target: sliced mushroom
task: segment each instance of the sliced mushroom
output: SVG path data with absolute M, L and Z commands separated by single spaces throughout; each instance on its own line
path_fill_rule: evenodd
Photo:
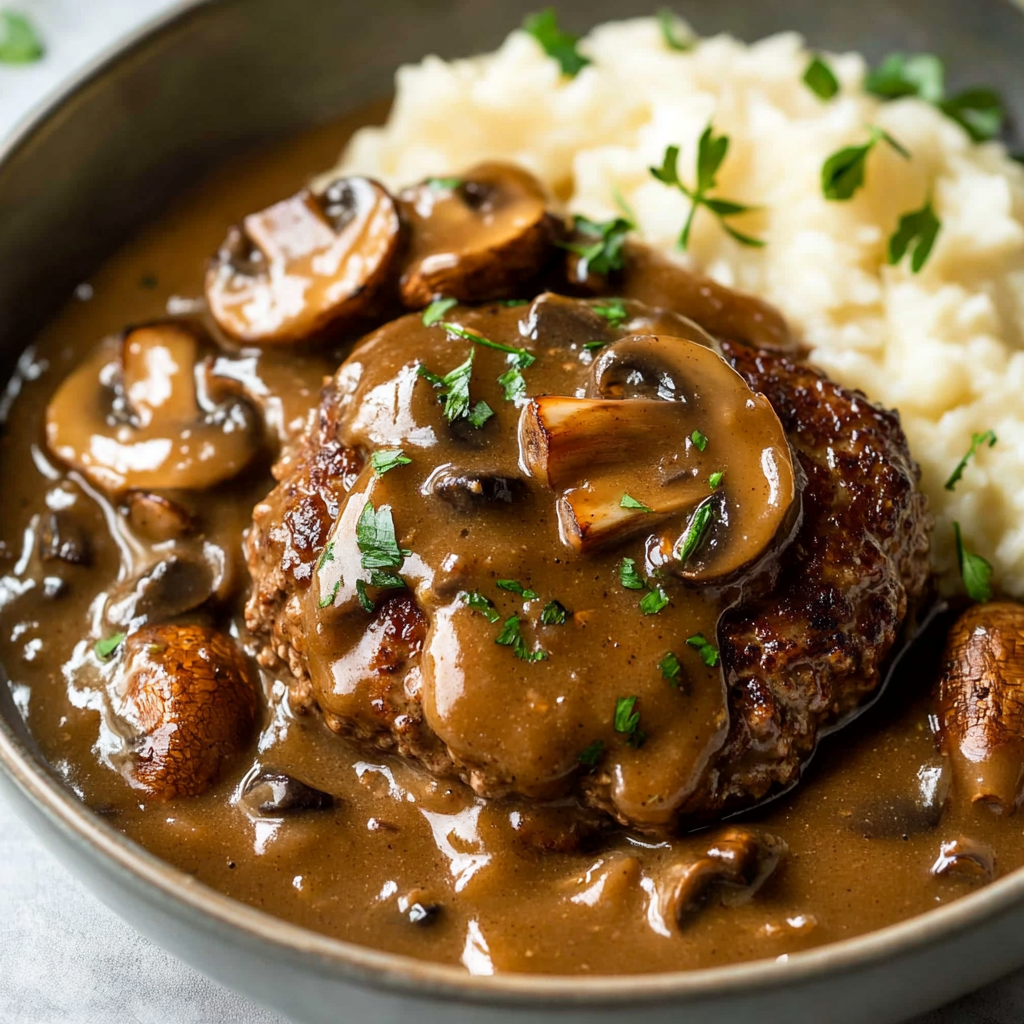
M 256 689 L 245 657 L 228 636 L 203 626 L 150 626 L 131 634 L 125 642 L 117 679 L 116 712 L 130 738 L 121 769 L 132 786 L 158 799 L 200 795 L 215 781 L 223 765 L 239 753 L 254 727 L 257 706 Z
M 74 565 L 90 565 L 93 558 L 92 544 L 88 534 L 80 522 L 70 510 L 63 509 L 46 512 L 40 520 L 37 531 L 39 556 L 43 562 L 57 560 Z
M 424 484 L 423 493 L 438 497 L 460 512 L 470 512 L 492 503 L 512 503 L 523 498 L 525 490 L 522 480 L 495 472 L 485 471 L 469 471 L 446 465 L 435 470 Z
M 663 918 L 683 928 L 706 903 L 713 889 L 718 889 L 722 901 L 733 905 L 750 899 L 771 875 L 788 851 L 787 844 L 775 836 L 755 833 L 743 827 L 733 827 L 725 830 L 710 842 L 705 853 L 698 857 L 671 864 L 657 881 L 659 906 Z
M 197 336 L 182 324 L 166 322 L 128 330 L 115 350 L 103 346 L 63 382 L 46 409 L 46 437 L 52 452 L 109 494 L 126 491 L 203 490 L 238 474 L 260 449 L 259 423 L 250 406 L 235 396 L 222 399 L 209 376 Z
M 306 190 L 245 218 L 241 226 L 232 228 L 206 275 L 206 293 L 212 315 L 227 334 L 240 341 L 262 344 L 292 343 L 313 337 L 329 329 L 340 330 L 367 314 L 391 275 L 400 246 L 401 232 L 396 203 L 382 186 L 368 178 L 354 177 L 336 180 L 318 196 Z
M 196 531 L 197 525 L 196 518 L 179 503 L 164 495 L 143 491 L 133 491 L 128 494 L 125 499 L 128 520 L 135 532 L 146 539 L 157 543 L 182 538 Z
M 423 308 L 438 296 L 453 297 L 464 303 L 513 297 L 524 284 L 539 273 L 550 257 L 557 224 L 546 213 L 546 197 L 538 181 L 529 173 L 511 164 L 486 163 L 476 166 L 456 181 L 430 179 L 399 194 L 403 217 L 410 227 L 410 246 L 400 285 L 403 304 L 412 309 Z
M 648 559 L 692 580 L 722 577 L 757 559 L 792 520 L 797 491 L 792 456 L 781 424 L 766 398 L 753 392 L 712 348 L 679 338 L 636 335 L 608 345 L 593 364 L 587 398 L 538 397 L 525 404 L 519 418 L 520 460 L 533 476 L 555 491 L 563 541 L 574 550 L 587 552 L 637 533 L 660 531 L 648 548 Z
M 1024 777 L 1024 605 L 1006 602 L 975 605 L 963 614 L 951 628 L 947 641 L 938 691 L 940 741 L 951 762 L 954 785 L 959 794 L 998 813 L 1012 813 L 1021 802 Z
M 941 844 L 940 853 L 930 870 L 933 876 L 959 875 L 989 883 L 995 876 L 996 860 L 995 852 L 989 845 L 967 838 L 962 837 Z
M 242 799 L 260 815 L 271 816 L 289 815 L 301 812 L 333 809 L 335 802 L 333 796 L 309 785 L 284 772 L 271 769 L 261 769 L 247 781 L 243 789 Z

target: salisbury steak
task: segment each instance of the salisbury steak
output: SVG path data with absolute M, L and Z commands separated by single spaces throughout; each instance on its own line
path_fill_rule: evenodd
M 288 668 L 295 710 L 320 709 L 329 727 L 361 744 L 418 761 L 435 774 L 462 777 L 481 795 L 552 799 L 569 793 L 625 824 L 654 829 L 701 821 L 755 802 L 796 779 L 822 728 L 837 723 L 874 691 L 909 606 L 927 584 L 929 518 L 898 418 L 788 357 L 729 343 L 719 349 L 690 323 L 632 302 L 614 309 L 544 294 L 522 310 L 496 306 L 450 311 L 456 329 L 406 316 L 363 340 L 324 391 L 317 422 L 297 452 L 277 468 L 278 486 L 255 510 L 247 551 L 254 585 L 246 615 L 265 666 Z M 753 498 L 763 462 L 773 497 Z M 666 549 L 658 537 L 683 531 Z M 538 470 L 536 445 L 550 447 Z

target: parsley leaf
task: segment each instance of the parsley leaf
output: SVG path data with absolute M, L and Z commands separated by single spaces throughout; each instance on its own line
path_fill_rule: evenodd
M 425 184 L 429 187 L 440 190 L 448 191 L 452 191 L 459 188 L 463 183 L 462 178 L 452 176 L 450 177 L 431 177 L 426 179 Z M 452 299 L 450 303 L 455 304 L 456 300 Z M 450 300 L 440 300 L 444 302 Z
M 325 547 L 318 559 L 316 566 L 317 572 L 326 564 L 334 561 L 334 542 L 332 539 Z
M 634 709 L 638 700 L 637 696 L 619 697 L 616 702 L 613 725 L 615 731 L 626 735 L 626 741 L 628 745 L 637 749 L 641 747 L 646 738 L 645 734 L 639 727 L 640 713 Z
M 690 637 L 686 641 L 687 645 L 695 648 L 706 666 L 713 668 L 717 666 L 719 659 L 719 651 L 706 639 L 701 632 Z
M 640 607 L 643 614 L 648 615 L 656 614 L 663 610 L 670 602 L 668 595 L 660 585 L 651 588 L 640 601 Z
M 526 382 L 522 375 L 521 371 L 531 366 L 537 358 L 526 349 L 509 346 L 486 338 L 457 324 L 447 321 L 438 319 L 432 322 L 444 328 L 448 333 L 479 345 L 503 352 L 512 357 L 510 369 L 497 378 L 499 384 L 503 389 L 504 396 L 507 401 L 514 401 L 524 396 L 526 392 Z M 473 410 L 473 414 L 468 417 L 473 425 L 479 428 L 494 412 L 484 402 L 480 402 Z M 482 419 L 477 420 L 482 414 Z
M 646 586 L 642 578 L 636 569 L 636 564 L 634 559 L 626 557 L 622 561 L 620 565 L 620 579 L 623 587 L 633 590 L 644 590 Z
M 724 477 L 724 471 L 716 471 L 709 476 L 708 483 L 710 491 L 716 490 L 721 484 Z
M 483 346 L 515 356 L 515 365 L 522 370 L 530 367 L 537 359 L 526 349 L 509 346 L 489 339 L 450 321 L 438 320 L 436 324 L 444 328 L 448 333 L 472 342 L 477 345 Z
M 596 351 L 606 346 L 610 342 L 606 339 L 597 339 L 584 343 L 583 348 L 586 351 L 591 352 Z
M 494 415 L 493 411 L 485 401 L 479 400 L 467 417 L 468 421 L 475 429 L 479 429 Z
M 528 601 L 537 599 L 539 595 L 531 589 L 523 587 L 518 581 L 507 579 L 498 579 L 495 584 L 501 589 L 519 595 Z
M 108 637 L 97 640 L 94 645 L 94 651 L 97 657 L 105 661 L 110 659 L 125 640 L 126 634 L 122 632 L 118 632 Z
M 962 541 L 960 523 L 953 522 L 958 563 L 967 594 L 972 600 L 983 603 L 990 601 L 992 597 L 991 578 L 992 566 L 986 559 L 967 550 Z
M 676 556 L 684 565 L 696 551 L 704 540 L 715 513 L 714 499 L 708 498 L 694 512 L 689 521 L 676 551 Z
M 318 602 L 318 607 L 322 610 L 333 605 L 339 591 L 341 584 L 341 580 L 337 579 L 334 584 L 332 590 L 328 593 L 321 596 Z
M 884 130 L 876 126 L 871 126 L 869 140 L 864 144 L 845 147 L 834 153 L 824 162 L 821 171 L 821 182 L 823 195 L 827 200 L 838 201 L 848 201 L 864 185 L 866 161 L 868 156 L 878 143 L 883 140 L 892 148 L 906 159 L 910 157 L 909 152 Z
M 547 652 L 540 649 L 529 651 L 521 632 L 520 620 L 515 614 L 506 619 L 500 634 L 495 641 L 496 645 L 511 646 L 516 657 L 527 662 L 535 662 L 546 660 L 549 656 Z
M 552 6 L 541 12 L 528 15 L 523 21 L 523 29 L 535 38 L 547 55 L 558 62 L 563 75 L 572 78 L 593 61 L 578 52 L 577 47 L 579 37 L 562 31 L 558 24 L 556 11 Z
M 663 40 L 669 49 L 679 52 L 686 52 L 692 49 L 693 41 L 685 34 L 680 20 L 670 8 L 662 8 L 657 15 L 659 26 Z
M 525 396 L 527 388 L 526 381 L 518 367 L 514 366 L 497 378 L 498 383 L 502 387 L 505 400 L 513 402 Z
M 649 513 L 653 512 L 654 510 L 626 493 L 624 493 L 619 503 L 621 508 L 626 509 L 631 509 Z
M 604 751 L 604 742 L 601 740 L 595 740 L 584 749 L 578 756 L 577 760 L 583 765 L 591 768 L 595 766 L 601 757 Z
M 829 64 L 819 55 L 814 54 L 801 79 L 820 100 L 827 101 L 835 97 L 840 91 L 840 84 Z
M 377 477 L 381 477 L 392 469 L 405 465 L 411 464 L 412 460 L 404 454 L 403 450 L 398 448 L 385 448 L 372 452 L 371 461 L 374 472 Z
M 691 189 L 680 180 L 678 173 L 679 146 L 668 146 L 665 152 L 662 166 L 649 168 L 651 175 L 664 184 L 676 188 L 691 201 L 690 210 L 677 242 L 677 247 L 682 250 L 687 249 L 694 219 L 698 208 L 703 206 L 718 218 L 721 227 L 740 244 L 750 247 L 762 247 L 765 242 L 739 232 L 727 223 L 727 218 L 749 212 L 755 208 L 729 200 L 709 197 L 708 193 L 716 186 L 717 174 L 727 154 L 730 142 L 729 137 L 724 135 L 716 137 L 710 123 L 700 137 L 698 144 L 695 187 Z
M 365 612 L 372 613 L 374 609 L 374 604 L 367 594 L 366 583 L 362 580 L 358 580 L 355 585 L 358 601 Z M 336 586 L 340 585 L 340 582 Z
M 423 312 L 422 319 L 422 323 L 426 326 L 431 326 L 443 319 L 444 315 L 451 309 L 458 304 L 458 300 L 450 297 L 438 299 L 430 303 Z
M 658 666 L 665 680 L 674 688 L 678 688 L 681 675 L 682 675 L 682 668 L 677 656 L 672 652 L 667 652 L 658 664 Z
M 614 271 L 623 269 L 626 260 L 623 251 L 626 235 L 635 228 L 635 224 L 629 220 L 621 218 L 599 223 L 578 215 L 574 219 L 574 230 L 581 235 L 594 237 L 595 241 L 588 244 L 577 242 L 559 242 L 559 246 L 579 256 L 585 265 L 581 270 L 582 277 L 591 272 L 600 275 L 606 275 Z
M 497 621 L 500 616 L 492 601 L 478 591 L 464 592 L 460 595 L 461 600 L 473 610 L 485 616 L 489 622 L 493 623 Z
M 24 15 L 3 9 L 0 13 L 0 23 L 2 30 L 0 37 L 0 63 L 16 65 L 34 63 L 43 57 L 45 50 L 38 33 L 31 22 Z
M 707 437 L 699 430 L 694 430 L 691 435 L 691 442 L 702 452 L 706 449 L 708 441 Z
M 980 142 L 991 140 L 1000 134 L 1005 118 L 1005 111 L 999 95 L 991 89 L 980 87 L 965 90 L 938 105 L 939 109 L 945 114 L 964 128 L 973 141 Z
M 443 414 L 446 422 L 450 424 L 464 418 L 468 420 L 470 412 L 469 387 L 475 350 L 471 349 L 468 357 L 464 362 L 442 377 L 434 374 L 421 365 L 417 368 L 417 375 L 429 381 L 431 385 L 439 390 L 439 400 L 443 402 Z
M 558 600 L 551 600 L 544 608 L 541 614 L 541 623 L 545 625 L 562 625 L 567 621 L 568 611 Z
M 889 239 L 888 262 L 892 265 L 898 264 L 912 245 L 911 271 L 916 274 L 922 269 L 930 254 L 941 227 L 941 222 L 935 213 L 930 198 L 921 209 L 902 215 L 896 231 Z
M 594 304 L 591 308 L 597 315 L 608 321 L 610 327 L 617 328 L 629 318 L 629 314 L 621 298 L 611 298 L 602 303 Z
M 987 430 L 981 433 L 972 433 L 972 439 L 970 447 L 957 465 L 944 486 L 947 491 L 954 491 L 956 484 L 960 481 L 969 461 L 984 444 L 990 448 L 994 447 L 998 440 L 993 430 Z
M 930 103 L 937 104 L 943 99 L 945 90 L 943 65 L 939 58 L 931 54 L 908 55 L 901 53 L 893 53 L 886 57 L 880 66 L 869 73 L 864 80 L 865 90 L 881 98 L 890 100 L 908 96 L 916 96 Z
M 361 566 L 368 570 L 399 569 L 404 559 L 412 553 L 398 547 L 391 507 L 385 504 L 375 511 L 371 502 L 367 501 L 356 525 L 357 544 L 361 554 Z M 371 585 L 387 585 L 394 586 L 399 584 L 378 584 L 371 581 Z

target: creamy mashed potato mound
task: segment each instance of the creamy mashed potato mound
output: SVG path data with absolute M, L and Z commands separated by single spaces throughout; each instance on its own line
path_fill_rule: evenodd
M 884 103 L 864 91 L 865 62 L 857 53 L 827 56 L 843 88 L 835 99 L 823 103 L 801 80 L 811 55 L 798 34 L 784 33 L 749 46 L 725 35 L 697 41 L 687 53 L 667 48 L 655 18 L 602 24 L 581 41 L 579 49 L 594 62 L 570 80 L 530 35 L 515 30 L 493 54 L 448 63 L 433 56 L 398 71 L 395 104 L 386 126 L 359 131 L 342 158 L 341 170 L 375 175 L 392 187 L 458 171 L 486 158 L 516 161 L 536 174 L 565 209 L 600 221 L 620 214 L 616 194 L 635 212 L 640 238 L 687 265 L 778 305 L 812 352 L 811 359 L 837 379 L 900 411 L 936 520 L 934 563 L 951 586 L 957 578 L 952 523 L 960 521 L 967 545 L 993 562 L 998 587 L 1024 597 L 1024 171 L 999 143 L 974 144 L 959 125 L 917 98 Z M 689 201 L 649 175 L 670 144 L 680 146 L 679 178 L 693 184 L 697 140 L 708 123 L 732 140 L 714 193 L 759 208 L 730 222 L 767 242 L 761 250 L 740 246 L 706 210 L 698 211 L 687 254 L 674 248 Z M 866 141 L 870 124 L 882 127 L 912 153 L 909 161 L 881 144 L 868 157 L 865 187 L 848 202 L 825 201 L 820 184 L 821 165 L 836 149 Z M 887 243 L 902 214 L 919 209 L 930 194 L 943 227 L 922 272 L 887 264 Z M 953 493 L 943 484 L 970 444 L 972 432 L 995 430 L 999 443 L 978 453 Z

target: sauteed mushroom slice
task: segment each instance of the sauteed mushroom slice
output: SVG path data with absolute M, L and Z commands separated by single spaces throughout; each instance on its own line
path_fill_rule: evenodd
M 528 401 L 520 414 L 519 443 L 522 465 L 557 494 L 557 506 L 563 541 L 574 550 L 587 552 L 637 533 L 649 533 L 648 560 L 689 579 L 704 580 L 725 576 L 758 559 L 792 520 L 797 491 L 792 457 L 782 426 L 766 398 L 752 393 L 743 380 L 711 348 L 680 338 L 636 335 L 608 345 L 593 364 L 587 398 L 544 396 Z
M 132 491 L 126 496 L 125 503 L 128 520 L 134 530 L 141 536 L 156 543 L 183 538 L 197 530 L 197 518 L 180 503 L 165 495 L 146 491 Z
M 206 294 L 214 319 L 227 334 L 240 341 L 261 344 L 289 344 L 313 337 L 329 329 L 343 329 L 370 311 L 377 296 L 389 280 L 399 250 L 401 227 L 395 202 L 381 185 L 365 177 L 337 179 L 319 195 L 305 190 L 245 218 L 241 226 L 232 228 L 206 275 Z
M 53 453 L 109 494 L 127 491 L 203 490 L 234 476 L 250 462 L 261 445 L 258 421 L 249 404 L 234 396 L 221 397 L 210 378 L 198 337 L 181 323 L 165 322 L 135 328 L 127 332 L 116 349 L 101 347 L 63 382 L 46 409 L 46 437 Z
M 556 225 L 546 212 L 546 196 L 534 176 L 512 164 L 482 163 L 455 180 L 430 179 L 399 194 L 403 216 L 410 228 L 410 246 L 400 286 L 403 304 L 412 309 L 423 308 L 438 296 L 453 297 L 464 303 L 514 297 L 518 289 L 541 271 L 551 254 Z
M 975 605 L 955 622 L 948 637 L 938 689 L 940 741 L 951 762 L 954 786 L 974 803 L 983 804 L 996 813 L 1012 813 L 1022 800 L 1024 776 L 1024 605 L 1006 602 Z
M 257 706 L 256 691 L 247 661 L 233 641 L 223 633 L 201 626 L 160 625 L 143 628 L 127 637 L 117 678 L 115 712 L 131 735 L 121 770 L 132 786 L 158 799 L 200 795 L 215 781 L 223 764 L 237 755 L 254 727 Z
M 939 855 L 930 870 L 934 877 L 957 875 L 976 881 L 989 882 L 995 877 L 996 863 L 995 851 L 987 844 L 963 836 L 959 838 L 941 843 Z
M 282 771 L 267 768 L 260 770 L 245 783 L 242 795 L 243 802 L 259 815 L 275 817 L 313 811 L 329 810 L 335 806 L 334 796 L 315 788 Z

